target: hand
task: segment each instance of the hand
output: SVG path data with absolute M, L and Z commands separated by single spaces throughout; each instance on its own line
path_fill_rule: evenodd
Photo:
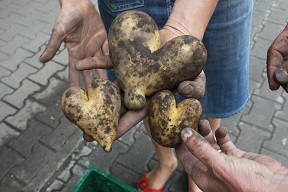
M 222 127 L 216 131 L 216 141 L 214 138 L 207 120 L 202 120 L 199 124 L 199 131 L 204 137 L 204 138 L 197 132 L 189 128 L 183 130 L 182 135 L 183 143 L 176 148 L 177 155 L 185 170 L 202 191 L 219 191 L 223 192 L 228 191 L 278 191 L 276 192 L 287 191 L 288 179 L 288 169 L 286 168 L 279 162 L 270 157 L 253 153 L 249 153 L 236 148 L 229 138 L 227 129 Z M 222 154 L 217 150 L 221 148 Z
M 66 44 L 69 55 L 69 80 L 71 86 L 79 86 L 79 76 L 78 72 L 75 68 L 75 65 L 82 59 L 96 56 L 100 60 L 106 63 L 109 56 L 108 49 L 107 34 L 101 19 L 93 4 L 88 0 L 84 0 L 80 1 L 76 0 L 60 0 L 61 9 L 60 13 L 54 25 L 50 39 L 46 48 L 39 59 L 43 63 L 47 62 L 53 58 L 63 42 Z M 94 78 L 93 75 L 92 70 L 84 70 L 82 73 L 86 86 L 90 85 Z M 101 78 L 107 78 L 105 71 L 98 69 L 98 76 Z
M 150 102 L 150 98 L 146 98 L 146 104 L 144 108 L 140 110 L 127 110 L 124 105 L 122 108 L 121 117 L 119 121 L 119 125 L 118 129 L 117 138 L 121 137 L 124 134 L 136 125 L 147 116 L 148 107 Z M 192 81 L 185 81 L 179 84 L 178 89 L 178 93 L 182 95 L 184 98 L 193 97 L 197 99 L 201 99 L 204 95 L 205 90 L 206 78 L 203 71 Z M 111 60 L 107 58 L 101 57 L 95 57 L 93 58 L 89 58 L 81 60 L 76 66 L 76 70 L 91 69 L 95 69 L 99 68 L 112 69 L 113 67 Z M 176 36 L 168 30 L 164 29 L 160 31 L 160 36 L 162 44 L 163 44 L 171 39 Z M 84 139 L 89 142 L 94 141 L 92 137 L 84 133 L 83 136 Z M 117 80 L 115 83 L 117 84 Z
M 185 81 L 180 83 L 178 87 L 177 92 L 181 95 L 186 98 L 191 98 L 191 97 L 195 98 L 199 100 L 203 97 L 205 92 L 206 78 L 204 71 L 202 69 L 202 71 L 194 80 L 190 81 Z M 185 35 L 185 34 L 180 32 L 180 30 L 173 31 L 171 30 L 176 28 L 167 27 L 166 24 L 160 31 L 160 38 L 162 46 L 164 44 L 170 40 L 176 37 L 176 36 Z
M 283 31 L 279 34 L 269 48 L 267 54 L 267 74 L 268 78 L 269 86 L 271 90 L 277 90 L 281 85 L 288 93 L 288 61 L 287 63 L 288 57 L 288 24 L 287 24 Z

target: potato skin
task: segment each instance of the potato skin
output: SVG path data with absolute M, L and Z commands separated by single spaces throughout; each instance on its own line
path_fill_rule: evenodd
M 169 147 L 173 148 L 182 141 L 181 137 L 181 133 L 182 129 L 189 127 L 196 129 L 198 123 L 201 117 L 202 113 L 202 107 L 199 101 L 193 98 L 189 98 L 184 100 L 176 106 L 176 101 L 172 92 L 167 90 L 163 90 L 154 95 L 151 100 L 148 111 L 148 117 L 150 129 L 151 134 L 153 139 L 159 144 L 164 147 Z
M 169 41 L 160 48 L 160 40 L 159 31 L 156 24 L 152 18 L 144 12 L 136 11 L 128 11 L 121 14 L 117 17 L 113 21 L 109 31 L 108 38 L 110 55 L 115 71 L 116 76 L 122 87 L 125 93 L 124 98 L 125 105 L 130 109 L 142 109 L 146 101 L 145 96 L 151 96 L 161 90 L 170 89 L 175 89 L 182 81 L 189 80 L 193 80 L 202 71 L 207 59 L 207 52 L 202 42 L 196 38 L 192 36 L 185 35 L 177 37 Z
M 62 98 L 62 110 L 67 119 L 71 122 L 75 124 L 87 134 L 94 138 L 101 146 L 106 152 L 110 152 L 112 147 L 113 142 L 115 141 L 117 132 L 119 117 L 120 117 L 121 101 L 119 88 L 113 83 L 107 80 L 101 79 L 95 79 L 91 84 L 89 88 L 87 93 L 82 89 L 78 87 L 70 87 L 63 93 Z

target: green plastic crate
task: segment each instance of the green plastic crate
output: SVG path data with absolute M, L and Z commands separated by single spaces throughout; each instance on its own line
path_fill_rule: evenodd
M 80 180 L 76 186 L 74 187 L 73 192 L 137 192 L 137 190 L 115 178 L 99 169 L 92 166 L 91 166 Z

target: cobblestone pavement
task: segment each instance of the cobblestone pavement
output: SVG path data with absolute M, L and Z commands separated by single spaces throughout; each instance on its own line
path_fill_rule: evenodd
M 0 141 L 0 192 L 27 191 L 71 191 L 85 172 L 91 166 L 95 166 L 133 187 L 144 173 L 150 170 L 157 162 L 157 156 L 141 122 L 124 136 L 114 143 L 112 153 L 106 153 L 95 143 L 87 143 L 83 141 L 81 131 L 69 122 L 63 115 L 59 104 L 62 93 L 68 88 L 67 71 L 68 56 L 64 45 L 53 60 L 45 64 L 38 63 L 38 59 L 46 44 L 55 20 L 60 12 L 58 1 L 40 0 L 19 0 L 15 1 L 1 0 L 0 5 Z M 222 124 L 228 128 L 231 137 L 238 147 L 244 150 L 270 155 L 288 166 L 288 119 L 288 94 L 281 90 L 273 92 L 269 90 L 265 70 L 266 50 L 288 21 L 288 0 L 255 0 L 251 34 L 250 81 L 251 100 L 243 112 L 231 118 L 225 119 Z M 180 165 L 177 170 L 166 186 L 165 191 L 186 191 L 186 175 Z

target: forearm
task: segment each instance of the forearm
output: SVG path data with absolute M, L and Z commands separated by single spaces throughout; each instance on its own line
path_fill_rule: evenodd
M 205 31 L 211 17 L 213 13 L 218 2 L 218 0 L 176 0 L 170 16 L 167 22 L 164 27 L 164 28 L 169 30 L 177 36 L 182 35 L 191 35 L 196 37 L 201 40 L 202 40 Z

